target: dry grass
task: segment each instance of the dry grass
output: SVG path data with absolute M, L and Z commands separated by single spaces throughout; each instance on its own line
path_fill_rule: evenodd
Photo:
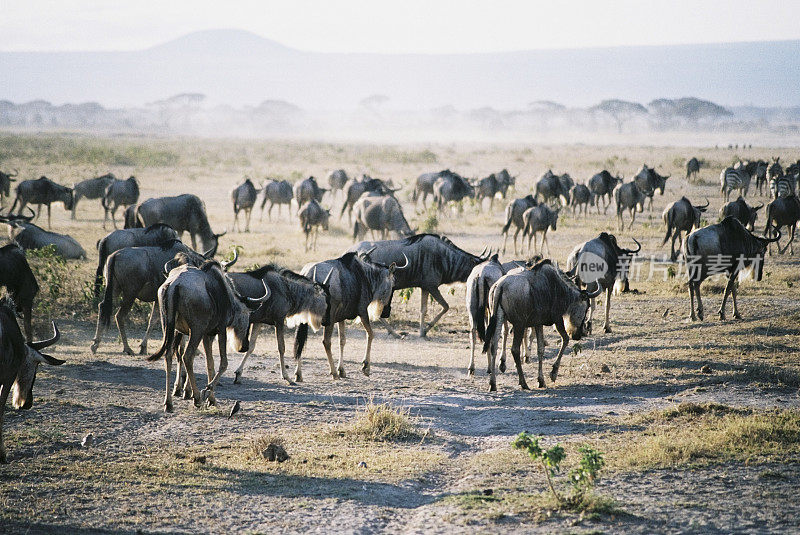
M 423 437 L 425 432 L 420 431 L 416 419 L 410 416 L 410 408 L 396 407 L 386 402 L 377 404 L 371 398 L 363 407 L 358 410 L 352 423 L 343 428 L 344 433 L 349 436 L 358 437 L 374 441 L 383 441 L 417 439 Z

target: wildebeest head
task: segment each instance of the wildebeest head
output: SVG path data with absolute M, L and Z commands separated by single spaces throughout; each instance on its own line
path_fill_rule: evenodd
M 372 281 L 371 290 L 372 290 L 371 301 L 368 306 L 368 316 L 372 322 L 380 318 L 388 318 L 391 310 L 391 302 L 395 280 L 394 273 L 396 269 L 405 269 L 410 262 L 404 253 L 405 263 L 402 267 L 394 263 L 387 266 L 372 262 L 369 256 L 371 250 L 358 255 L 359 260 L 372 266 L 381 268 L 378 274 L 377 278 L 371 277 Z
M 557 229 L 557 222 L 559 214 L 559 213 L 561 209 L 560 207 L 550 211 L 549 218 L 550 216 L 549 224 L 550 228 L 554 231 L 558 230 Z
M 238 352 L 246 352 L 249 347 L 249 340 L 248 336 L 252 313 L 270 298 L 271 292 L 266 283 L 262 281 L 265 292 L 263 296 L 259 298 L 252 298 L 241 295 L 233 286 L 226 276 L 226 283 L 235 296 L 237 302 L 233 303 L 233 317 L 227 327 L 228 334 L 233 337 L 234 342 Z M 215 264 L 217 262 L 208 262 Z
M 61 337 L 55 322 L 53 322 L 54 336 L 47 340 L 29 343 L 24 345 L 25 355 L 12 387 L 12 403 L 15 408 L 30 409 L 33 401 L 32 389 L 39 364 L 44 363 L 52 365 L 62 365 L 65 361 L 40 352 L 47 347 L 56 343 Z M 4 307 L 4 313 L 9 314 L 10 310 Z M 20 341 L 23 338 L 19 334 Z
M 580 290 L 580 297 L 569 305 L 563 317 L 565 329 L 572 340 L 579 340 L 585 336 L 591 334 L 591 322 L 587 322 L 587 317 L 591 298 L 597 297 L 603 290 L 601 285 L 596 281 L 594 291 Z M 574 281 L 568 279 L 568 284 L 574 285 Z
M 706 205 L 692 205 L 693 213 L 693 225 L 695 228 L 699 228 L 701 223 L 701 218 L 702 214 L 706 211 L 710 203 L 706 198 Z

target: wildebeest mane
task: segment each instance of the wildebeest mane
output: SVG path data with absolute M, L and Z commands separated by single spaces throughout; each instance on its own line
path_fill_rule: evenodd
M 144 232 L 146 234 L 157 231 L 166 230 L 170 230 L 175 231 L 172 227 L 164 223 L 154 223 L 146 228 Z
M 177 239 L 172 239 L 165 242 L 160 245 L 161 251 L 165 251 L 173 247 L 176 243 L 181 243 L 182 245 L 182 240 L 175 238 Z
M 16 307 L 13 301 L 10 297 L 6 296 L 0 299 L 0 324 L 2 324 L 5 344 L 0 346 L 0 367 L 4 370 L 17 370 L 26 353 L 25 342 L 14 313 Z M 6 344 L 9 344 L 12 351 L 6 351 Z

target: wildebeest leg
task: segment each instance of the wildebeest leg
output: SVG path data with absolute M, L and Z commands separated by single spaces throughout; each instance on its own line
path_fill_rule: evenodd
M 611 333 L 612 331 L 610 325 L 610 306 L 613 286 L 606 289 L 605 310 L 605 316 L 603 328 L 605 333 Z
M 496 391 L 496 372 L 497 368 L 496 363 L 496 358 L 500 334 L 500 330 L 496 330 L 489 346 L 489 350 L 487 352 L 487 374 L 489 375 L 490 391 Z M 502 307 L 499 307 L 497 313 L 497 323 L 505 326 L 504 313 Z
M 421 288 L 420 296 L 421 300 L 420 307 L 419 332 L 419 337 L 425 337 L 427 332 L 425 328 L 425 318 L 427 311 L 429 294 L 427 290 Z
M 720 320 L 725 320 L 725 309 L 729 293 L 731 293 L 734 285 L 736 281 L 736 271 L 729 276 L 723 295 L 722 302 L 720 308 L 718 312 L 719 314 Z
M 563 323 L 563 319 L 560 318 L 555 324 L 556 329 L 561 337 L 562 341 L 560 349 L 551 371 L 550 376 L 552 382 L 556 381 L 561 360 L 569 342 L 569 337 Z
M 245 210 L 245 214 L 247 219 L 246 221 L 246 225 L 245 232 L 250 232 L 250 221 L 252 212 L 252 208 L 249 208 Z
M 115 214 L 116 210 L 118 206 L 115 204 L 111 210 L 111 216 L 112 222 L 114 229 L 117 229 L 118 228 L 116 223 Z
M 733 285 L 731 295 L 733 303 L 734 317 L 736 319 L 741 319 L 741 317 L 738 310 L 737 297 L 738 281 Z
M 631 229 L 634 222 L 635 220 L 636 208 L 635 205 L 633 209 L 631 212 L 631 221 L 628 227 L 628 231 L 629 230 Z
M 262 323 L 253 323 L 250 328 L 248 349 L 234 373 L 235 377 L 234 380 L 234 384 L 241 384 L 241 378 L 246 362 L 255 349 L 255 342 L 261 329 Z M 280 363 L 283 376 L 286 378 L 283 363 L 283 353 L 281 350 L 280 355 Z M 279 337 L 279 347 L 282 339 Z M 276 335 L 277 333 L 277 325 L 276 327 Z
M 3 441 L 2 428 L 3 430 L 4 416 L 5 408 L 8 396 L 10 392 L 11 386 L 10 384 L 0 384 L 0 464 L 4 464 L 7 463 L 7 459 L 6 452 Z
M 52 228 L 51 227 L 51 204 L 49 203 L 47 203 L 47 207 L 48 221 L 48 229 Z
M 332 354 L 331 347 L 331 343 L 333 328 L 333 324 L 324 326 L 323 335 L 323 346 L 327 356 L 332 376 L 335 380 L 339 378 L 337 370 L 335 366 Z
M 547 242 L 547 228 L 546 228 L 543 233 L 542 242 L 542 246 L 541 254 L 544 255 L 544 250 L 545 244 L 547 247 L 547 252 L 548 256 L 550 253 L 549 246 L 549 242 Z
M 503 337 L 501 357 L 499 367 L 500 372 L 503 373 L 506 371 L 506 362 L 507 348 L 508 338 L 510 331 L 510 326 L 507 322 L 503 322 Z
M 395 338 L 399 339 L 403 339 L 404 337 L 397 333 L 397 332 L 386 319 L 382 318 L 379 318 L 379 322 L 386 328 L 388 333 Z
M 193 360 L 202 338 L 202 336 L 195 333 L 196 332 L 191 332 L 187 346 L 182 356 L 182 360 L 187 374 L 187 379 L 190 386 L 195 407 L 200 407 L 201 403 L 201 395 L 196 382 L 193 367 Z
M 534 333 L 536 337 L 537 345 L 537 351 L 538 369 L 537 382 L 539 388 L 545 388 L 546 386 L 543 373 L 543 361 L 545 344 L 544 343 L 543 326 L 538 325 L 533 327 Z
M 346 377 L 345 371 L 343 365 L 343 361 L 344 349 L 346 342 L 346 325 L 345 320 L 337 323 L 337 329 L 339 341 L 339 350 L 340 355 L 337 368 L 338 373 L 340 378 Z
M 695 291 L 697 303 L 697 317 L 701 320 L 703 320 L 703 307 L 701 298 L 700 285 L 699 281 L 695 283 Z
M 135 354 L 128 344 L 127 335 L 125 329 L 125 321 L 129 313 L 134 302 L 134 299 L 123 299 L 123 300 L 115 316 L 115 320 L 118 327 L 123 345 L 123 352 L 129 355 L 133 355 Z
M 164 358 L 166 378 L 166 391 L 164 405 L 164 412 L 169 413 L 173 412 L 173 406 L 172 397 L 173 393 L 170 387 L 170 377 L 172 365 L 173 348 L 167 348 Z M 177 387 L 177 381 L 180 375 L 179 370 L 176 377 L 176 389 Z
M 440 319 L 449 309 L 449 306 L 441 294 L 438 288 L 433 288 L 428 291 L 437 303 L 439 303 L 442 308 L 442 310 L 438 313 L 427 327 L 422 335 L 424 337 L 427 333 Z
M 373 330 L 370 324 L 369 316 L 361 316 L 361 321 L 367 335 L 366 347 L 364 360 L 362 363 L 362 373 L 367 376 L 371 375 L 370 374 L 370 355 L 372 342 L 374 337 Z
M 279 355 L 279 366 L 280 364 L 282 378 L 289 384 L 294 384 L 286 371 L 286 367 L 284 362 L 285 348 L 285 327 L 283 322 L 279 320 L 276 324 L 275 328 L 277 344 Z M 254 348 L 256 339 L 251 334 L 250 341 L 250 348 Z
M 477 329 L 471 325 L 470 328 L 470 357 L 467 372 L 469 376 L 474 376 L 475 366 L 475 347 L 477 335 Z
M 511 352 L 514 359 L 518 375 L 519 383 L 520 387 L 525 390 L 530 390 L 526 382 L 521 360 L 521 346 L 524 341 L 524 336 L 525 330 L 524 326 L 520 325 L 518 326 L 513 326 L 513 338 Z
M 32 330 L 31 319 L 32 313 L 31 306 L 25 306 L 23 310 L 23 317 L 24 329 L 26 341 L 31 342 L 32 340 Z
M 681 232 L 679 229 L 678 231 L 673 234 L 671 241 L 671 254 L 670 258 L 672 262 L 676 260 L 675 244 L 676 239 L 680 236 Z M 682 241 L 681 239 L 681 243 L 682 245 Z
M 158 310 L 158 301 L 154 301 L 152 307 L 150 315 L 148 321 L 146 330 L 143 338 L 140 344 L 140 355 L 144 355 L 147 354 L 147 342 L 149 334 L 152 328 L 156 310 Z
M 516 256 L 517 252 L 517 238 L 519 234 L 521 229 L 518 226 L 514 234 L 514 253 Z
M 237 232 L 236 231 L 238 220 L 238 210 L 234 210 L 234 211 L 233 232 Z
M 508 232 L 504 232 L 503 235 L 503 244 L 502 253 L 505 254 L 507 241 L 508 236 Z
M 695 284 L 691 279 L 688 284 L 690 296 L 690 318 L 693 322 L 697 320 L 695 313 Z
M 194 233 L 190 232 L 191 241 L 192 243 L 192 247 L 195 251 L 197 250 L 196 237 Z

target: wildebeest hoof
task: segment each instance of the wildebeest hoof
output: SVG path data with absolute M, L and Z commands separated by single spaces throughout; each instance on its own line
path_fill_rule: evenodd
M 610 333 L 612 332 L 612 328 L 611 330 L 610 326 L 604 326 L 603 331 L 604 329 L 604 333 Z
M 90 347 L 90 352 L 91 350 L 92 354 L 95 354 L 99 345 L 99 341 L 94 341 L 94 343 L 92 343 Z
M 335 370 L 331 372 L 331 375 L 334 380 L 338 380 L 339 378 L 338 371 Z
M 127 347 L 123 349 L 123 353 L 128 354 L 126 355 L 134 356 L 135 354 L 131 348 Z
M 173 405 L 170 401 L 170 403 L 165 403 L 164 408 L 164 412 L 167 413 L 172 413 L 174 410 Z
M 725 321 L 726 319 L 725 313 L 721 311 L 719 313 L 719 318 L 721 321 Z
M 558 373 L 558 369 L 554 367 L 550 374 L 551 381 L 554 382 L 556 381 Z
M 538 377 L 537 379 L 539 388 L 546 388 L 546 385 L 544 380 L 542 377 Z
M 467 373 L 470 376 L 474 376 L 474 368 L 468 368 Z
M 176 387 L 173 388 L 173 393 L 172 391 L 173 396 L 177 397 L 181 396 L 181 388 L 176 386 Z
M 235 373 L 235 377 L 233 383 L 234 384 L 241 384 L 241 373 L 237 372 Z
M 737 311 L 733 316 L 734 319 L 738 319 L 741 320 L 742 318 L 741 316 Z
M 183 399 L 186 400 L 192 399 L 193 395 L 191 391 L 191 389 L 184 389 L 183 394 Z
M 303 379 L 302 374 L 295 374 L 295 381 L 299 383 L 303 382 Z
M 147 348 L 146 344 L 142 344 L 144 345 L 140 345 L 139 355 L 146 355 L 147 353 Z
M 496 392 L 497 390 L 496 384 L 492 383 L 490 383 L 489 391 L 492 392 Z
M 369 376 L 370 374 L 370 366 L 366 365 L 363 365 L 362 368 L 362 372 L 365 376 Z
M 347 376 L 344 368 L 342 367 L 344 366 L 340 366 L 337 370 L 340 378 L 346 378 Z
M 200 391 L 201 399 L 204 401 L 211 399 L 213 399 L 213 391 L 211 388 L 207 387 Z
M 505 361 L 501 361 L 500 366 L 499 364 L 499 369 L 501 373 L 505 373 L 506 369 L 506 365 Z
M 520 384 L 520 388 L 524 390 L 530 390 L 530 389 L 526 382 L 521 382 Z

